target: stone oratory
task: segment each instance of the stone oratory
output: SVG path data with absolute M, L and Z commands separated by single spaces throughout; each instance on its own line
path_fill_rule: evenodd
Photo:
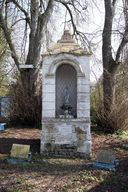
M 75 43 L 69 31 L 65 30 L 63 35 L 61 39 L 50 49 L 43 55 L 43 62 L 42 66 L 43 74 L 43 81 L 42 104 L 42 124 L 41 147 L 41 153 L 45 155 L 53 155 L 77 157 L 89 157 L 91 154 L 91 144 L 90 121 L 90 65 L 89 63 L 91 54 L 86 50 L 85 50 Z

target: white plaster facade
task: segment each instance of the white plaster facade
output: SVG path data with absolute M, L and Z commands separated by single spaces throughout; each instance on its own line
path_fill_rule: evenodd
M 46 152 L 50 153 L 61 154 L 68 154 L 68 151 L 72 156 L 75 154 L 81 154 L 88 158 L 91 154 L 91 144 L 90 121 L 90 63 L 89 65 L 90 58 L 90 54 L 85 53 L 80 47 L 82 51 L 77 54 L 73 52 L 69 52 L 64 51 L 64 53 L 61 49 L 56 53 L 43 55 L 43 68 L 42 66 L 43 74 L 43 78 L 42 111 L 42 125 L 41 148 L 41 153 L 46 153 Z M 77 118 L 65 119 L 56 118 L 55 110 L 56 104 L 56 71 L 58 67 L 63 64 L 67 64 L 73 66 L 77 73 Z M 64 46 L 62 42 L 61 46 Z M 66 148 L 62 147 L 66 145 Z M 69 45 L 67 43 L 65 46 Z M 70 44 L 74 43 L 69 42 Z

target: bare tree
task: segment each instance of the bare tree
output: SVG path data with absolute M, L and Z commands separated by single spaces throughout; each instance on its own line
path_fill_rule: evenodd
M 7 64 L 6 66 L 4 62 L 7 56 L 7 44 L 3 34 L 2 30 L 0 30 L 0 95 L 4 95 L 6 91 L 6 88 L 2 85 L 5 84 L 6 84 L 7 80 L 7 76 L 4 74 L 7 74 Z
M 112 50 L 112 37 L 114 21 L 115 11 L 117 3 L 118 3 L 117 0 L 104 0 L 105 10 L 105 16 L 104 27 L 102 36 L 103 40 L 102 52 L 103 62 L 103 87 L 104 107 L 104 111 L 106 115 L 109 115 L 111 112 L 112 107 L 114 100 L 114 81 L 115 75 L 119 65 L 121 64 L 121 55 L 125 47 L 125 46 L 128 42 L 128 0 L 124 0 L 123 3 L 124 5 L 123 10 L 125 23 L 124 21 L 124 30 L 121 34 L 122 38 L 120 43 L 115 54 L 115 58 L 113 55 Z
M 35 116 L 35 120 L 37 118 L 35 114 L 37 110 L 35 109 L 39 107 L 38 99 L 36 95 L 36 84 L 38 73 L 37 67 L 36 66 L 39 65 L 40 59 L 41 45 L 43 36 L 43 32 L 44 28 L 48 22 L 50 16 L 52 12 L 53 6 L 53 0 L 49 0 L 45 5 L 43 1 L 36 0 L 32 1 L 20 1 L 14 0 L 10 1 L 4 0 L 0 2 L 0 26 L 2 29 L 6 40 L 10 49 L 11 53 L 11 55 L 20 74 L 22 93 L 21 95 L 19 94 L 22 98 L 20 101 L 22 103 L 17 102 L 20 116 L 22 116 L 22 119 L 27 122 L 30 118 L 30 122 Z M 26 64 L 30 65 L 30 64 L 35 66 L 36 67 L 33 69 L 24 70 L 26 69 L 20 69 L 20 64 L 21 64 L 19 55 L 16 49 L 16 48 L 15 44 L 13 40 L 11 31 L 15 25 L 17 23 L 22 20 L 20 19 L 25 20 L 26 24 L 26 29 L 28 26 L 30 31 L 29 36 L 29 42 L 28 51 L 25 63 Z M 11 15 L 11 8 L 16 13 L 20 12 L 21 16 L 19 20 L 19 17 L 15 15 Z M 12 23 L 11 25 L 10 19 L 11 18 Z M 29 8 L 29 4 L 30 2 L 30 6 Z M 17 100 L 19 100 L 18 97 Z M 32 112 L 35 111 L 35 113 Z
M 51 17 L 54 8 L 58 3 L 64 6 L 67 10 L 70 16 L 70 22 L 72 23 L 74 35 L 80 33 L 77 29 L 75 23 L 73 13 L 74 10 L 80 13 L 78 8 L 82 7 L 81 8 L 86 11 L 85 6 L 83 8 L 79 0 L 74 0 L 37 0 L 2 0 L 0 3 L 0 26 L 2 29 L 6 40 L 11 51 L 11 55 L 18 70 L 20 75 L 19 78 L 21 81 L 22 93 L 17 89 L 20 92 L 19 97 L 23 94 L 23 98 L 16 99 L 21 102 L 17 105 L 20 112 L 20 115 L 24 121 L 31 121 L 32 118 L 36 120 L 37 116 L 36 114 L 37 109 L 41 104 L 36 94 L 38 71 L 40 65 L 41 59 L 41 49 L 42 41 L 46 27 Z M 22 63 L 12 36 L 12 33 L 16 26 L 20 21 L 25 21 L 25 33 L 28 28 L 29 30 L 28 50 L 26 56 L 24 64 L 35 66 L 31 69 L 21 69 L 20 66 Z

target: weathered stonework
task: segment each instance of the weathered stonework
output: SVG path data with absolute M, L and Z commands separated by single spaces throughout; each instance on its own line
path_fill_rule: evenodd
M 58 48 L 43 55 L 43 90 L 42 113 L 42 125 L 41 148 L 41 153 L 47 155 L 58 155 L 84 157 L 89 157 L 91 153 L 91 145 L 90 122 L 90 77 L 89 56 L 90 54 L 85 51 L 76 44 L 68 37 L 68 40 L 66 44 L 66 41 L 63 36 L 62 43 L 60 39 L 59 44 L 61 45 L 54 46 Z M 63 119 L 65 118 L 56 118 L 56 71 L 58 67 L 62 65 L 66 64 L 73 66 L 77 73 L 77 118 Z M 63 47 L 63 49 L 59 49 L 58 46 Z M 73 45 L 75 45 L 74 48 L 75 49 L 73 52 Z M 67 52 L 66 50 L 66 46 L 68 47 Z M 77 53 L 76 46 L 78 50 Z

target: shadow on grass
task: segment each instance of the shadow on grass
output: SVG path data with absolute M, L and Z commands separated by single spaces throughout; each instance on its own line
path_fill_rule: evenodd
M 99 170 L 94 170 L 88 167 L 86 163 L 87 163 L 87 161 L 80 159 L 73 159 L 53 158 L 45 159 L 38 155 L 36 156 L 35 156 L 32 163 L 24 165 L 13 165 L 7 164 L 3 159 L 0 163 L 0 171 L 2 171 L 2 175 L 5 171 L 5 175 L 9 174 L 11 175 L 15 173 L 15 178 L 18 175 L 25 177 L 27 177 L 23 174 L 27 174 L 31 179 L 31 177 L 35 179 L 34 181 L 39 179 L 42 183 L 42 175 L 44 179 L 50 177 L 49 182 L 43 184 L 42 192 L 44 191 L 65 192 L 70 192 L 68 191 L 75 192 L 128 192 L 128 157 L 124 158 L 120 163 L 120 164 L 118 168 L 115 172 L 107 172 Z M 62 182 L 64 177 L 66 177 L 65 186 L 64 186 L 59 183 L 62 177 Z M 102 181 L 96 179 L 100 179 L 99 175 L 100 173 L 103 177 Z M 90 186 L 92 185 L 92 188 L 88 189 L 86 187 L 87 185 Z M 77 190 L 76 187 L 79 187 L 80 190 Z M 71 182 L 67 183 L 70 178 Z M 32 174 L 35 173 L 35 175 Z M 37 188 L 38 190 L 38 185 Z
M 61 161 L 58 163 L 52 162 L 45 160 L 47 162 L 42 161 L 38 162 L 27 163 L 14 165 L 7 163 L 8 162 L 4 159 L 0 160 L 0 169 L 4 171 L 3 172 L 7 170 L 10 172 L 10 171 L 20 173 L 24 173 L 24 171 L 27 171 L 29 173 L 33 172 L 40 173 L 48 175 L 58 175 L 58 172 L 61 175 L 70 175 L 70 174 L 89 169 L 85 163 L 81 163 L 81 164 L 78 163 L 74 165 L 75 164 L 62 163 L 61 165 Z
M 128 192 L 128 157 L 127 157 L 121 161 L 119 166 L 118 169 L 114 172 L 110 172 L 106 178 L 105 177 L 104 181 L 99 184 L 95 187 L 87 191 L 88 192 Z

